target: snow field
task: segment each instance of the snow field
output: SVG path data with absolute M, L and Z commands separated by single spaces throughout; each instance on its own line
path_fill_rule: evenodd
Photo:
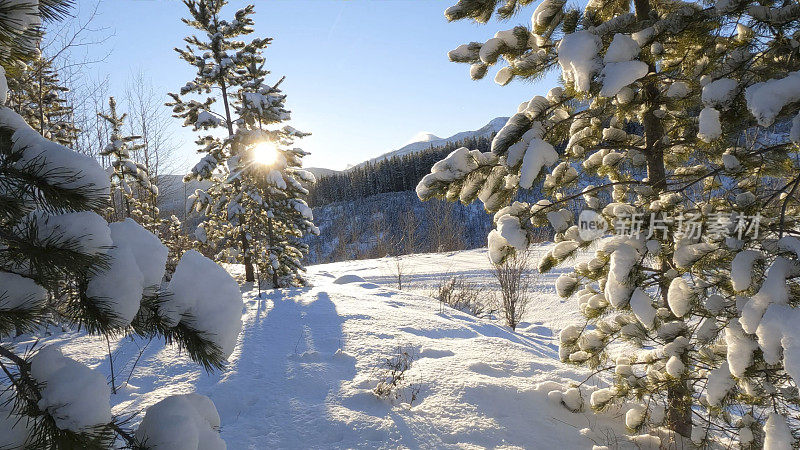
M 455 275 L 466 275 L 470 281 L 491 286 L 492 277 L 486 249 L 451 253 L 412 255 L 402 258 L 407 274 L 403 292 L 392 288 L 394 281 L 388 267 L 393 258 L 346 262 L 309 267 L 313 287 L 258 292 L 249 285 L 243 287 L 242 329 L 226 371 L 209 375 L 174 348 L 155 342 L 123 340 L 112 344 L 118 393 L 111 396 L 113 414 L 141 411 L 171 395 L 197 392 L 213 400 L 221 420 L 221 436 L 229 448 L 589 448 L 618 439 L 624 449 L 628 443 L 620 421 L 612 422 L 607 416 L 581 412 L 573 414 L 562 405 L 586 410 L 595 385 L 567 391 L 571 382 L 581 382 L 588 372 L 558 362 L 558 332 L 577 317 L 577 304 L 558 298 L 552 286 L 561 269 L 539 279 L 541 286 L 524 321 L 515 333 L 495 319 L 480 319 L 444 306 L 426 295 L 441 281 Z M 69 332 L 52 336 L 48 343 L 62 343 L 64 355 L 110 374 L 104 340 Z M 372 391 L 386 374 L 385 361 L 403 351 L 410 353 L 413 361 L 395 401 L 378 399 Z M 213 413 L 186 411 L 199 430 L 214 423 Z M 234 265 L 228 269 L 235 275 L 242 269 Z M 172 406 L 164 405 L 161 414 L 168 414 Z M 133 376 L 126 380 L 135 361 Z M 612 414 L 626 414 L 625 408 Z

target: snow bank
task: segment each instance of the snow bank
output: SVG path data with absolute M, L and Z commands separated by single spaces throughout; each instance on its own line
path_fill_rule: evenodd
M 226 443 L 219 437 L 220 418 L 216 408 L 213 403 L 208 397 L 194 393 L 179 395 L 173 395 L 147 408 L 145 416 L 135 434 L 137 440 L 152 449 L 177 450 L 226 450 Z
M 168 287 L 169 294 L 158 310 L 172 327 L 182 323 L 201 333 L 220 348 L 223 358 L 227 359 L 233 350 L 242 326 L 241 316 L 242 298 L 238 284 L 224 269 L 198 252 L 191 249 L 184 254 L 178 264 Z
M 77 432 L 86 432 L 95 427 L 111 422 L 110 390 L 102 373 L 91 369 L 72 359 L 64 356 L 56 346 L 51 345 L 40 350 L 31 360 L 30 374 L 38 382 L 43 384 L 42 397 L 38 404 L 39 408 L 48 412 L 53 418 L 58 428 Z
M 363 278 L 357 275 L 351 274 L 347 274 L 339 277 L 334 280 L 334 284 L 344 284 L 357 283 L 366 282 Z

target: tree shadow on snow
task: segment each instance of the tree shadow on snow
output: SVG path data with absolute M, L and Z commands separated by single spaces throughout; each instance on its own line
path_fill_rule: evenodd
M 353 378 L 356 373 L 355 358 L 336 351 L 344 346 L 342 327 L 344 319 L 339 316 L 333 303 L 326 292 L 312 293 L 311 288 L 274 290 L 258 306 L 254 315 L 245 326 L 240 345 L 240 357 L 231 370 L 211 391 L 210 396 L 215 403 L 223 420 L 222 435 L 230 448 L 302 448 L 330 446 L 343 439 L 346 427 L 328 414 L 328 404 L 338 393 L 342 382 Z

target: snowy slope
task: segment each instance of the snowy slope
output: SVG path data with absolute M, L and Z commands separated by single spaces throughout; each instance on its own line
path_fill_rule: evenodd
M 226 373 L 208 375 L 175 350 L 156 342 L 126 341 L 112 343 L 118 385 L 124 383 L 136 362 L 129 384 L 111 397 L 115 414 L 139 411 L 169 395 L 195 391 L 212 397 L 222 418 L 222 435 L 230 449 L 253 448 L 588 448 L 624 437 L 625 431 L 608 420 L 585 413 L 573 414 L 547 398 L 555 382 L 581 381 L 587 373 L 558 363 L 556 338 L 559 325 L 575 306 L 563 302 L 543 287 L 527 323 L 515 332 L 504 326 L 440 306 L 435 300 L 415 293 L 430 283 L 454 273 L 467 273 L 489 284 L 485 249 L 446 254 L 410 255 L 405 263 L 414 268 L 413 290 L 399 291 L 389 287 L 392 283 L 382 271 L 387 260 L 371 260 L 310 267 L 314 287 L 265 292 L 261 297 L 246 284 L 244 291 L 243 330 Z M 70 332 L 48 337 L 48 343 L 63 342 L 65 354 L 110 374 L 105 341 Z M 383 361 L 398 354 L 399 348 L 414 356 L 400 400 L 380 400 L 371 392 L 384 374 Z M 342 274 L 358 274 L 375 282 L 340 283 Z M 415 402 L 408 404 L 412 392 L 418 392 Z M 588 426 L 594 431 L 578 432 Z M 23 347 L 32 340 L 18 342 Z
M 498 295 L 499 289 L 493 274 L 493 267 L 489 261 L 486 247 L 485 248 L 453 252 L 418 254 L 367 260 L 349 261 L 317 265 L 309 267 L 309 274 L 315 276 L 320 273 L 332 273 L 338 275 L 349 273 L 357 275 L 368 281 L 388 287 L 397 288 L 397 263 L 399 259 L 403 271 L 402 282 L 404 291 L 424 296 L 433 296 L 439 285 L 452 277 L 463 277 L 470 282 L 481 286 Z M 574 302 L 561 299 L 555 293 L 555 281 L 564 270 L 556 269 L 547 274 L 541 275 L 534 271 L 534 300 L 518 330 L 524 330 L 528 327 L 538 329 L 543 325 L 556 333 L 562 328 L 577 321 L 580 315 L 577 306 Z M 530 257 L 532 267 L 536 267 L 538 259 L 548 248 L 544 245 L 532 249 Z

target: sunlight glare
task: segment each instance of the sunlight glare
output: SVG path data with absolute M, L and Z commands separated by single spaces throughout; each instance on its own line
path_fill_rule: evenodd
M 278 154 L 277 149 L 273 143 L 264 141 L 258 144 L 254 147 L 252 151 L 253 161 L 260 164 L 268 166 L 273 164 L 277 160 Z

